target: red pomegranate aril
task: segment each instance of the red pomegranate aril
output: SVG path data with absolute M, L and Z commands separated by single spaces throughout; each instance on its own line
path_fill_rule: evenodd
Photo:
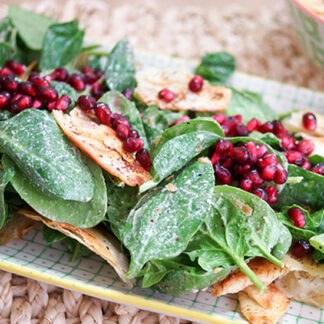
M 43 102 L 40 100 L 36 98 L 36 99 L 33 100 L 31 106 L 31 108 L 36 109 L 41 109 L 43 106 Z
M 139 134 L 137 130 L 133 129 L 130 129 L 129 132 L 128 137 L 139 138 Z
M 217 183 L 220 184 L 225 185 L 230 185 L 232 180 L 232 176 L 229 170 L 223 167 L 216 164 L 214 166 L 216 178 Z
M 273 126 L 273 132 L 276 136 L 283 135 L 288 133 L 288 130 L 283 126 L 282 122 L 278 120 L 275 120 L 272 122 Z
M 243 165 L 237 164 L 234 166 L 234 170 L 233 170 L 235 175 L 237 176 L 241 176 L 245 175 L 249 170 L 250 172 L 251 167 L 251 164 L 247 164 L 249 163 Z
M 50 87 L 44 86 L 38 86 L 36 89 L 36 93 L 37 95 L 40 99 L 45 101 L 48 102 L 56 101 L 58 98 L 58 93 L 56 89 Z
M 297 166 L 301 166 L 304 163 L 306 159 L 304 155 L 300 152 L 298 151 L 288 151 L 286 156 L 289 163 L 299 165 Z
M 118 124 L 122 124 L 129 127 L 128 128 L 132 127 L 131 126 L 130 123 L 126 118 L 119 114 L 115 113 L 113 114 L 112 115 L 112 126 L 115 130 L 116 129 Z
M 230 157 L 235 161 L 240 164 L 244 164 L 248 161 L 249 157 L 249 153 L 247 149 L 246 148 L 236 147 L 235 147 L 230 150 Z
M 122 93 L 128 100 L 132 101 L 133 99 L 133 90 L 130 88 L 125 88 L 122 92 Z
M 314 143 L 310 140 L 304 139 L 297 144 L 296 149 L 298 151 L 307 156 L 312 155 L 310 154 L 314 151 L 315 147 Z
M 77 104 L 82 110 L 87 111 L 88 111 L 95 108 L 96 106 L 96 101 L 94 97 L 85 95 L 83 95 L 79 97 L 77 101 Z
M 220 113 L 213 115 L 213 119 L 219 123 L 219 124 L 223 124 L 227 119 L 226 115 L 222 114 L 223 113 Z
M 98 78 L 97 77 L 93 72 L 88 72 L 84 74 L 84 80 L 86 84 L 92 84 L 96 82 Z
M 277 165 L 278 161 L 278 160 L 275 154 L 266 154 L 261 158 L 257 160 L 257 165 L 262 169 L 266 167 L 266 166 L 273 165 Z
M 311 169 L 311 165 L 309 161 L 306 159 L 305 160 L 305 161 L 300 167 L 306 170 L 310 170 Z
M 243 123 L 239 122 L 237 123 L 232 124 L 231 128 L 231 132 L 233 135 L 234 136 L 247 136 L 249 132 L 248 131 L 246 127 Z
M 190 120 L 190 117 L 185 115 L 185 116 L 182 117 L 178 119 L 169 125 L 169 127 L 171 127 L 179 124 L 183 122 L 186 122 Z
M 10 74 L 12 75 L 14 74 L 13 71 L 12 72 L 9 68 L 5 67 L 1 67 L 3 68 L 0 68 L 0 75 Z
M 147 150 L 145 149 L 140 149 L 136 154 L 136 159 L 143 168 L 148 171 L 149 170 L 151 169 L 152 164 L 150 156 Z
M 102 85 L 96 82 L 91 86 L 90 92 L 93 97 L 97 100 L 102 97 L 104 93 L 104 89 Z
M 79 91 L 79 92 L 84 90 L 86 86 L 82 75 L 79 73 L 75 73 L 71 75 L 70 75 L 68 79 L 68 83 L 76 90 Z
M 204 80 L 200 75 L 196 75 L 191 79 L 189 83 L 189 87 L 190 91 L 195 92 L 200 92 L 203 86 Z
M 316 116 L 312 113 L 304 113 L 302 121 L 303 121 L 303 125 L 306 129 L 310 131 L 314 131 L 315 130 L 317 125 L 317 121 Z
M 30 80 L 32 83 L 34 87 L 38 87 L 42 86 L 46 87 L 50 87 L 50 83 L 42 77 L 38 75 L 39 76 L 35 76 L 32 80 Z
M 258 144 L 256 147 L 257 153 L 257 159 L 261 158 L 267 154 L 268 153 L 268 149 L 266 145 L 262 144 Z
M 95 112 L 101 123 L 105 125 L 110 125 L 111 120 L 111 116 L 112 114 L 107 104 L 106 104 L 102 102 L 97 102 L 95 110 Z
M 14 76 L 10 74 L 5 74 L 0 77 L 0 83 L 4 89 L 8 90 L 9 91 L 16 91 L 18 88 L 18 82 L 16 81 Z
M 306 223 L 306 217 L 302 210 L 296 207 L 293 207 L 288 210 L 288 216 L 296 227 L 301 228 L 305 227 Z
M 273 186 L 269 186 L 265 188 L 265 190 L 268 196 L 267 201 L 269 205 L 273 205 L 277 203 L 279 198 L 279 192 L 277 188 Z
M 259 121 L 255 118 L 253 118 L 247 123 L 246 127 L 249 132 L 251 132 L 256 131 L 259 125 Z
M 45 75 L 44 78 L 46 81 L 51 82 L 55 80 L 55 76 L 51 74 L 47 75 Z
M 268 197 L 266 191 L 264 189 L 260 188 L 257 188 L 253 190 L 252 189 L 252 193 L 259 197 L 261 199 L 267 201 Z
M 313 167 L 311 171 L 320 175 L 324 175 L 324 163 L 319 163 L 314 166 Z
M 83 72 L 81 73 L 85 73 L 84 74 L 89 72 L 93 72 L 93 70 L 91 66 L 86 65 L 86 66 L 83 67 L 81 71 Z
M 0 109 L 2 109 L 6 107 L 9 103 L 10 97 L 8 97 L 6 93 L 2 92 L 0 94 Z
M 227 136 L 230 132 L 230 125 L 226 120 L 224 123 L 220 125 L 223 131 L 225 136 Z
M 281 140 L 281 147 L 289 151 L 294 149 L 296 145 L 296 141 L 294 136 L 290 134 L 284 134 L 282 135 L 278 135 L 278 136 Z
M 118 124 L 116 128 L 116 132 L 118 137 L 123 140 L 127 138 L 129 134 L 129 127 L 123 124 Z
M 68 71 L 64 68 L 59 68 L 55 69 L 52 73 L 55 77 L 55 80 L 63 82 L 67 81 L 69 76 Z
M 239 185 L 242 190 L 249 191 L 253 188 L 253 184 L 252 180 L 248 179 L 249 178 L 245 178 L 241 180 Z
M 175 93 L 170 90 L 166 88 L 162 89 L 158 94 L 158 96 L 162 101 L 163 99 L 166 103 L 170 103 L 175 97 Z
M 20 76 L 25 73 L 26 69 L 26 67 L 25 66 L 21 64 L 16 61 L 7 61 L 5 65 L 8 68 L 16 74 L 16 75 Z
M 250 141 L 246 143 L 246 147 L 249 152 L 249 159 L 250 163 L 254 164 L 257 160 L 258 157 L 257 146 L 254 142 Z
M 102 78 L 104 75 L 104 71 L 99 68 L 95 68 L 94 71 L 93 71 L 97 78 L 98 79 Z
M 262 169 L 261 176 L 265 181 L 273 181 L 275 178 L 277 171 L 277 167 L 272 165 L 269 165 Z
M 32 82 L 28 81 L 26 81 L 18 84 L 18 91 L 24 94 L 31 96 L 35 96 L 36 94 L 35 90 L 33 86 Z
M 215 148 L 216 152 L 222 155 L 229 153 L 229 151 L 233 148 L 233 144 L 231 142 L 224 139 L 221 139 L 215 144 Z
M 129 137 L 124 141 L 123 146 L 126 151 L 132 153 L 141 150 L 142 148 L 139 143 L 138 140 L 141 140 L 138 138 L 133 138 Z
M 287 181 L 288 177 L 288 174 L 286 170 L 280 165 L 277 166 L 277 171 L 275 176 L 274 181 L 276 184 L 283 184 Z
M 237 115 L 231 116 L 236 122 L 240 123 L 244 122 L 243 121 L 242 115 L 238 114 Z
M 292 253 L 298 258 L 302 258 L 306 256 L 312 252 L 312 247 L 309 242 L 308 242 L 304 240 L 299 240 L 293 245 L 292 249 Z
M 227 169 L 231 169 L 233 165 L 233 161 L 229 156 L 224 159 L 220 161 L 220 165 Z
M 71 103 L 71 99 L 65 94 L 63 94 L 57 101 L 55 107 L 56 110 L 59 110 L 65 112 L 69 107 Z
M 16 101 L 12 103 L 10 107 L 10 111 L 14 114 L 16 114 L 27 108 L 30 108 L 32 104 L 32 98 L 26 95 L 21 95 Z
M 24 95 L 19 93 L 15 95 L 10 99 L 10 104 L 12 104 L 17 101 L 19 101 L 17 100 L 23 96 Z
M 274 129 L 272 122 L 268 121 L 270 122 L 267 122 L 259 126 L 258 129 L 261 133 L 273 132 L 273 127 Z
M 255 188 L 256 187 L 260 187 L 264 182 L 264 181 L 257 170 L 254 169 L 246 173 L 246 177 L 250 179 L 253 183 Z
M 214 152 L 210 159 L 212 164 L 215 165 L 213 164 L 219 163 L 220 159 L 221 159 L 221 155 L 219 153 L 215 152 Z
M 55 100 L 56 101 L 52 101 L 48 103 L 47 104 L 47 109 L 50 113 L 51 112 L 56 109 L 56 107 L 57 101 Z
M 39 78 L 40 77 L 39 73 L 38 73 L 34 71 L 34 72 L 31 73 L 28 77 L 28 81 L 32 82 L 33 80 Z

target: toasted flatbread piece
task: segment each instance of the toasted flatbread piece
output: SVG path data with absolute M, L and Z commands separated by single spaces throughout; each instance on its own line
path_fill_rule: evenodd
M 55 110 L 53 112 L 54 117 L 66 136 L 78 147 L 89 156 L 98 164 L 109 173 L 117 177 L 129 186 L 141 185 L 151 179 L 151 175 L 141 166 L 138 164 L 132 154 L 124 150 L 122 141 L 117 136 L 115 130 L 105 125 L 99 123 L 97 117 L 88 115 L 77 106 L 69 114 L 65 114 L 61 111 Z
M 239 292 L 238 296 L 240 304 L 240 308 L 242 313 L 247 319 L 250 323 L 255 324 L 276 323 L 283 314 L 287 312 L 290 301 L 274 284 L 270 284 L 266 292 L 262 293 L 259 292 L 258 289 L 253 286 L 249 287 L 243 291 Z
M 13 216 L 12 220 L 9 221 L 0 231 L 0 244 L 6 244 L 13 239 L 19 239 L 23 237 L 32 229 L 39 226 L 40 223 L 35 221 L 20 214 L 14 213 Z
M 123 281 L 131 286 L 133 282 L 125 277 L 125 273 L 128 271 L 129 265 L 128 259 L 126 257 L 122 252 L 120 248 L 120 242 L 112 235 L 108 232 L 104 232 L 101 228 L 97 227 L 89 229 L 81 229 L 66 223 L 58 223 L 45 218 L 30 209 L 20 209 L 17 213 L 25 216 L 33 220 L 41 222 L 47 226 L 62 233 L 71 238 L 76 240 L 101 257 L 105 260 L 112 266 Z
M 137 84 L 136 92 L 147 105 L 156 104 L 160 109 L 167 110 L 174 110 L 179 111 L 186 110 L 206 112 L 215 112 L 225 110 L 229 103 L 231 98 L 231 90 L 221 86 L 212 86 L 205 80 L 201 91 L 195 93 L 189 90 L 188 86 L 190 81 L 194 75 L 189 70 L 184 68 L 173 70 L 162 70 L 154 68 L 139 71 L 136 76 Z M 175 93 L 175 97 L 170 104 L 158 98 L 158 94 L 164 87 Z

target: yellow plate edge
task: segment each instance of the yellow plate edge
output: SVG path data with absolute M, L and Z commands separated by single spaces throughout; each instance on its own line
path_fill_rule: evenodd
M 136 306 L 140 308 L 144 308 L 158 311 L 159 312 L 169 313 L 180 317 L 184 317 L 196 320 L 217 324 L 231 324 L 246 323 L 245 321 L 237 320 L 232 320 L 219 315 L 209 315 L 209 314 L 194 310 L 190 310 L 180 306 L 171 305 L 159 301 L 146 299 L 145 297 L 131 295 L 108 288 L 98 287 L 94 285 L 85 283 L 77 282 L 77 284 L 72 280 L 48 274 L 39 270 L 31 269 L 27 266 L 16 264 L 12 262 L 0 259 L 0 268 L 4 270 L 45 282 L 54 285 L 73 290 L 76 290 L 80 292 L 101 298 L 105 298 L 114 301 L 128 304 Z

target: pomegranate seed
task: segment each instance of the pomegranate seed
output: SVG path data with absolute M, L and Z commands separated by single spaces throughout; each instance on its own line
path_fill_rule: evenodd
M 47 109 L 50 113 L 51 112 L 55 109 L 56 109 L 57 100 L 53 101 L 52 101 L 47 104 Z
M 16 91 L 18 88 L 18 82 L 16 81 L 14 76 L 10 74 L 3 74 L 5 75 L 1 75 L 0 79 L 0 83 L 3 87 L 5 89 L 9 91 Z
M 94 71 L 95 76 L 96 74 L 97 79 L 99 79 L 103 77 L 104 75 L 104 71 L 99 68 L 95 68 Z
M 233 148 L 233 144 L 229 141 L 222 139 L 216 143 L 215 148 L 216 152 L 222 155 L 227 154 L 228 154 L 231 149 Z
M 139 138 L 133 138 L 129 137 L 124 141 L 123 145 L 125 150 L 131 153 L 139 151 L 143 148 L 143 141 Z
M 247 123 L 246 127 L 248 131 L 248 132 L 252 132 L 256 130 L 257 130 L 258 127 L 260 123 L 260 121 L 255 118 L 253 118 Z
M 68 83 L 76 90 L 78 91 L 82 91 L 84 90 L 86 85 L 85 84 L 83 77 L 80 73 L 75 73 L 71 75 L 70 75 L 68 79 Z
M 42 101 L 38 99 L 34 99 L 31 105 L 31 108 L 36 109 L 41 109 L 43 105 L 43 102 Z
M 32 72 L 28 77 L 28 81 L 32 81 L 31 82 L 35 79 L 39 78 L 41 76 L 36 72 Z
M 230 117 L 234 119 L 232 120 L 234 120 L 238 123 L 242 123 L 243 120 L 242 115 L 238 114 L 234 116 L 232 116 Z
M 35 96 L 36 94 L 35 90 L 33 86 L 32 82 L 28 81 L 24 82 L 19 83 L 18 87 L 18 91 L 24 94 L 31 96 Z
M 251 164 L 247 164 L 241 165 L 238 164 L 234 166 L 234 174 L 238 176 L 241 176 L 246 174 L 251 168 Z
M 235 161 L 240 164 L 244 164 L 248 161 L 249 157 L 249 153 L 247 149 L 246 148 L 236 147 L 235 147 L 230 150 L 230 157 Z
M 279 196 L 279 192 L 277 188 L 273 186 L 269 186 L 265 188 L 265 190 L 268 196 L 267 201 L 269 205 L 273 205 L 278 202 Z
M 246 127 L 243 123 L 240 122 L 232 124 L 231 131 L 234 137 L 235 136 L 247 136 L 249 132 L 248 131 Z
M 82 69 L 82 73 L 86 74 L 85 73 L 93 72 L 93 71 L 92 67 L 88 66 L 84 66 Z
M 218 113 L 219 114 L 215 114 L 213 117 L 213 119 L 217 121 L 219 124 L 223 124 L 227 119 L 227 118 L 224 114 Z
M 149 154 L 147 150 L 145 149 L 140 149 L 136 154 L 136 159 L 142 167 L 146 170 L 150 170 L 152 165 L 151 159 Z
M 189 87 L 190 91 L 194 92 L 198 92 L 202 89 L 204 81 L 202 77 L 199 75 L 197 75 L 193 77 L 189 83 Z
M 298 258 L 302 258 L 306 256 L 312 252 L 312 248 L 309 242 L 308 242 L 304 240 L 299 240 L 293 245 L 292 249 L 292 253 Z
M 133 99 L 133 90 L 130 88 L 125 88 L 122 92 L 122 93 L 128 100 L 132 101 Z
M 1 92 L 0 95 L 0 109 L 3 109 L 4 108 L 9 104 L 10 96 L 8 98 L 8 96 L 5 92 Z
M 127 138 L 129 134 L 129 127 L 123 124 L 118 124 L 116 128 L 117 136 L 121 139 L 123 140 Z
M 64 68 L 58 68 L 56 69 L 51 73 L 56 77 L 54 78 L 58 81 L 64 82 L 67 81 L 69 76 L 68 71 Z
M 163 99 L 166 103 L 170 103 L 175 98 L 175 94 L 170 90 L 166 88 L 162 89 L 158 94 L 158 96 L 162 101 Z
M 314 167 L 313 165 L 312 172 L 316 173 L 320 175 L 324 175 L 324 163 L 318 163 L 320 164 L 316 164 Z
M 53 88 L 45 86 L 40 86 L 36 88 L 36 93 L 37 95 L 40 99 L 45 101 L 48 102 L 54 101 L 58 99 L 58 91 Z
M 131 126 L 129 121 L 124 117 L 118 113 L 114 113 L 113 115 L 112 113 L 112 126 L 115 130 L 116 129 L 118 124 L 123 124 L 129 128 L 131 127 L 129 126 Z
M 189 121 L 190 119 L 190 117 L 189 117 L 185 115 L 185 116 L 182 117 L 178 119 L 169 125 L 169 127 L 171 127 L 179 124 L 183 122 Z
M 229 123 L 225 122 L 224 123 L 220 125 L 226 137 L 230 132 L 230 127 Z
M 268 149 L 266 145 L 262 144 L 258 144 L 256 147 L 257 153 L 257 159 L 261 158 L 268 153 Z
M 14 102 L 18 101 L 19 98 L 22 97 L 22 94 L 17 94 L 15 95 L 11 98 L 10 103 L 11 104 L 16 103 Z
M 265 190 L 261 188 L 257 188 L 253 190 L 252 193 L 259 197 L 259 198 L 265 200 L 266 202 L 268 198 L 267 194 Z
M 246 191 L 250 191 L 252 189 L 253 185 L 253 183 L 251 179 L 245 178 L 241 180 L 239 185 L 241 189 L 242 189 Z
M 263 124 L 258 127 L 258 131 L 262 133 L 273 132 L 273 127 L 274 129 L 272 122 L 268 121 L 270 122 L 267 122 Z
M 55 80 L 55 76 L 51 74 L 44 76 L 44 80 L 49 81 L 47 82 L 51 82 Z
M 217 183 L 225 185 L 225 184 L 230 185 L 232 180 L 232 176 L 229 170 L 223 167 L 216 164 L 217 165 L 214 165 L 215 172 Z
M 281 140 L 281 147 L 289 151 L 294 149 L 296 145 L 296 141 L 294 136 L 290 134 L 285 134 L 283 135 L 278 135 L 278 136 Z
M 77 101 L 77 104 L 82 110 L 87 111 L 88 111 L 95 108 L 96 106 L 96 101 L 94 97 L 90 96 L 83 95 L 79 97 Z
M 305 161 L 300 167 L 306 170 L 310 170 L 311 169 L 311 165 L 309 161 L 306 159 Z
M 32 104 L 32 98 L 26 95 L 21 95 L 16 101 L 12 103 L 10 107 L 10 111 L 14 114 L 16 114 L 27 108 L 30 108 Z
M 96 114 L 102 124 L 106 125 L 110 125 L 111 120 L 111 116 L 112 114 L 107 104 L 106 104 L 102 102 L 98 102 L 96 103 L 95 112 Z
M 288 151 L 286 156 L 289 163 L 294 164 L 299 166 L 303 165 L 306 159 L 306 158 L 301 152 L 297 151 Z
M 93 97 L 97 100 L 102 97 L 105 91 L 104 90 L 103 86 L 100 84 L 96 82 L 91 86 L 90 92 Z
M 5 65 L 8 68 L 16 74 L 16 75 L 20 76 L 25 73 L 26 69 L 26 67 L 25 66 L 21 64 L 16 61 L 7 61 Z
M 282 184 L 286 182 L 288 177 L 288 174 L 286 170 L 279 164 L 278 164 L 277 168 L 277 172 L 275 176 L 274 181 L 277 184 Z
M 10 69 L 6 67 L 2 67 L 0 70 L 0 75 L 3 75 L 8 74 L 12 75 L 14 74 Z
M 278 161 L 276 155 L 274 154 L 266 154 L 261 158 L 257 160 L 257 165 L 262 169 L 266 167 L 266 166 L 273 165 L 277 165 Z
M 305 227 L 306 223 L 306 217 L 302 210 L 296 207 L 293 207 L 288 210 L 288 215 L 292 222 L 295 226 L 301 228 Z
M 46 87 L 50 87 L 50 83 L 42 77 L 38 75 L 37 76 L 35 75 L 32 80 L 30 80 L 35 87 L 39 87 L 42 86 Z
M 314 151 L 315 147 L 314 143 L 310 140 L 304 139 L 299 142 L 296 147 L 296 150 L 307 156 L 312 155 L 310 154 Z
M 219 162 L 221 157 L 221 155 L 219 153 L 215 152 L 214 152 L 211 158 L 211 162 L 213 165 Z
M 255 188 L 256 187 L 260 187 L 264 182 L 264 181 L 261 177 L 258 171 L 254 169 L 254 170 L 249 171 L 246 175 L 246 177 L 250 179 L 253 183 Z
M 249 159 L 250 163 L 254 164 L 257 160 L 258 156 L 257 150 L 257 146 L 254 142 L 250 141 L 246 143 L 246 147 L 249 152 Z
M 233 165 L 233 161 L 229 156 L 227 157 L 220 162 L 220 165 L 227 169 L 231 169 L 231 168 Z
M 262 178 L 266 181 L 271 181 L 275 179 L 276 174 L 277 170 L 277 167 L 273 166 L 274 165 L 269 165 L 262 169 L 262 173 L 261 174 Z
M 63 94 L 57 101 L 55 107 L 56 110 L 60 110 L 64 112 L 68 109 L 71 103 L 71 99 L 65 94 Z
M 283 135 L 288 133 L 288 131 L 279 120 L 275 120 L 272 122 L 273 126 L 273 132 L 276 136 Z
M 138 131 L 134 129 L 130 129 L 129 132 L 128 137 L 139 138 L 139 136 Z
M 317 120 L 315 115 L 311 113 L 305 113 L 303 116 L 303 125 L 306 129 L 310 131 L 314 131 L 316 128 L 317 124 Z
M 93 72 L 88 72 L 84 74 L 84 80 L 86 84 L 92 84 L 96 82 L 98 78 L 97 77 Z

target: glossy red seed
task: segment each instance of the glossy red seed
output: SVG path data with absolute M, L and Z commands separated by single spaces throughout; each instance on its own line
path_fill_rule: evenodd
M 133 129 L 130 129 L 129 132 L 128 137 L 139 138 L 139 134 L 137 130 Z
M 225 115 L 221 113 L 218 113 L 214 115 L 213 118 L 216 121 L 220 124 L 223 124 L 227 119 L 226 115 Z
M 279 164 L 278 166 L 277 164 L 277 172 L 275 176 L 274 181 L 277 184 L 283 184 L 287 181 L 288 177 L 288 174 L 286 170 Z
M 50 83 L 42 77 L 38 75 L 37 76 L 35 75 L 36 76 L 31 79 L 33 80 L 30 80 L 35 88 L 38 87 L 42 86 L 46 87 L 50 87 Z
M 241 176 L 245 175 L 249 170 L 250 172 L 251 166 L 251 164 L 247 164 L 249 163 L 245 164 L 242 165 L 238 164 L 237 163 L 234 167 L 234 171 L 233 169 L 235 175 L 237 176 Z
M 77 101 L 77 104 L 82 110 L 87 111 L 94 109 L 96 106 L 96 99 L 94 97 L 85 95 L 83 95 L 79 97 Z
M 146 170 L 150 170 L 152 165 L 151 159 L 149 154 L 147 150 L 145 149 L 140 149 L 136 154 L 136 159 L 142 167 Z
M 0 75 L 10 74 L 12 75 L 14 74 L 13 71 L 12 72 L 9 68 L 5 67 L 1 67 L 3 68 L 0 68 Z
M 79 73 L 74 73 L 68 77 L 68 82 L 75 90 L 79 91 L 79 92 L 84 90 L 86 86 L 86 85 L 84 81 L 83 76 Z
M 92 84 L 90 91 L 91 95 L 97 100 L 102 97 L 105 91 L 104 90 L 103 86 L 99 83 L 95 82 L 96 83 Z
M 41 109 L 43 107 L 43 103 L 42 101 L 38 99 L 35 99 L 32 101 L 31 108 L 37 109 Z
M 110 125 L 111 119 L 112 114 L 107 104 L 106 104 L 102 102 L 97 102 L 95 109 L 95 112 L 101 123 L 108 126 Z
M 249 132 L 248 131 L 246 127 L 243 123 L 239 122 L 237 123 L 233 123 L 231 127 L 231 132 L 233 136 L 247 136 Z
M 0 92 L 0 109 L 2 109 L 6 107 L 9 103 L 10 97 L 8 97 L 6 93 L 2 92 Z
M 233 144 L 231 142 L 224 139 L 220 139 L 215 145 L 215 149 L 217 153 L 222 154 L 220 155 L 228 154 L 233 147 Z
M 171 127 L 179 124 L 183 122 L 186 122 L 190 120 L 190 117 L 185 115 L 185 116 L 182 117 L 178 119 L 169 125 L 169 127 Z
M 278 161 L 278 160 L 275 154 L 266 154 L 261 158 L 257 160 L 257 165 L 262 169 L 266 167 L 266 166 L 273 165 L 277 165 Z
M 141 150 L 143 146 L 141 148 L 140 145 L 139 138 L 133 138 L 129 137 L 124 141 L 123 146 L 126 151 L 132 153 Z
M 260 188 L 255 188 L 257 189 L 253 189 L 252 192 L 254 194 L 259 197 L 259 198 L 264 200 L 267 201 L 268 197 L 266 191 L 264 189 Z
M 298 151 L 307 156 L 311 155 L 315 148 L 313 141 L 305 139 L 303 139 L 297 144 L 296 149 Z
M 125 88 L 122 92 L 122 93 L 128 100 L 132 101 L 133 99 L 133 90 L 130 88 Z
M 56 109 L 56 107 L 57 101 L 55 100 L 56 101 L 52 101 L 48 103 L 47 104 L 47 109 L 50 113 L 51 112 Z
M 273 186 L 269 186 L 265 188 L 265 190 L 268 196 L 267 201 L 269 205 L 273 205 L 277 203 L 279 198 L 279 192 L 277 188 Z
M 241 180 L 239 185 L 242 190 L 248 191 L 252 190 L 253 184 L 252 180 L 248 179 L 249 178 L 245 178 Z
M 278 135 L 278 136 L 281 140 L 281 147 L 289 151 L 294 149 L 296 145 L 296 141 L 294 136 L 290 134 L 285 134 L 283 135 Z
M 198 92 L 202 89 L 204 81 L 202 77 L 200 75 L 196 75 L 191 79 L 189 83 L 189 87 L 190 91 L 194 92 Z
M 303 121 L 303 125 L 306 129 L 310 131 L 314 131 L 315 130 L 317 125 L 317 121 L 316 116 L 312 113 L 304 113 L 302 121 Z
M 59 110 L 64 112 L 67 111 L 71 103 L 71 99 L 65 94 L 63 94 L 57 101 L 55 107 L 56 110 Z
M 272 165 L 269 165 L 262 169 L 261 176 L 265 181 L 273 181 L 275 178 L 277 171 L 277 167 Z
M 129 128 L 131 127 L 130 123 L 126 118 L 121 115 L 117 113 L 113 113 L 115 114 L 112 114 L 112 118 L 111 123 L 113 128 L 116 129 L 117 125 L 120 124 L 124 124 L 124 125 L 129 127 Z
M 286 156 L 289 163 L 294 164 L 299 166 L 303 165 L 306 159 L 306 158 L 301 152 L 297 151 L 288 151 Z
M 55 77 L 55 80 L 63 82 L 67 81 L 69 76 L 68 71 L 64 68 L 59 68 L 55 69 L 52 73 Z
M 16 91 L 18 88 L 18 83 L 15 79 L 13 75 L 9 74 L 5 74 L 0 76 L 0 84 L 5 90 L 12 91 Z
M 86 66 L 83 67 L 81 71 L 85 74 L 86 73 L 93 72 L 93 70 L 91 66 L 86 65 Z
M 283 135 L 288 133 L 288 130 L 283 126 L 282 122 L 278 120 L 275 120 L 272 122 L 273 126 L 273 132 L 276 136 Z
M 270 122 L 267 122 L 263 124 L 258 127 L 258 131 L 262 133 L 273 132 L 273 127 L 274 129 L 272 122 L 268 121 Z
M 230 171 L 223 167 L 216 164 L 214 166 L 216 178 L 217 183 L 220 184 L 225 185 L 230 185 L 232 180 L 232 176 L 230 172 Z
M 25 109 L 30 108 L 32 104 L 32 100 L 30 96 L 25 95 L 21 95 L 17 100 L 12 103 L 10 107 L 10 111 L 14 114 L 16 114 L 24 110 Z
M 227 169 L 231 169 L 231 168 L 233 165 L 233 161 L 229 156 L 224 159 L 220 161 L 220 165 Z
M 306 170 L 310 170 L 311 169 L 311 165 L 309 161 L 306 159 L 305 160 L 305 161 L 300 167 Z
M 243 121 L 242 115 L 238 114 L 230 117 L 234 119 L 232 120 L 234 120 L 238 123 L 242 123 Z
M 121 124 L 118 124 L 116 128 L 116 132 L 118 137 L 123 140 L 127 138 L 129 134 L 129 127 L 125 125 Z
M 34 71 L 34 72 L 31 73 L 28 77 L 28 81 L 32 81 L 31 82 L 35 79 L 39 77 L 40 77 L 39 73 L 38 73 Z
M 226 137 L 230 132 L 230 126 L 228 122 L 226 120 L 222 125 L 221 123 L 221 127 Z
M 310 254 L 312 251 L 313 250 L 309 242 L 308 242 L 304 240 L 299 240 L 293 245 L 292 249 L 292 253 L 298 258 L 302 258 Z
M 214 166 L 214 164 L 219 163 L 220 159 L 221 159 L 221 155 L 218 153 L 216 152 L 215 151 L 211 157 L 211 162 Z
M 26 81 L 18 84 L 18 91 L 24 94 L 31 96 L 35 96 L 36 94 L 36 92 L 32 83 L 33 82 L 27 81 Z
M 256 170 L 255 169 L 246 173 L 246 177 L 250 179 L 253 183 L 254 187 L 260 187 L 264 182 L 264 181 L 260 175 L 260 173 Z
M 36 88 L 36 93 L 39 98 L 40 99 L 44 101 L 49 102 L 56 101 L 58 98 L 58 93 L 56 89 L 50 87 L 44 86 L 39 86 L 37 87 Z
M 84 77 L 84 80 L 86 84 L 90 84 L 90 85 L 96 82 L 98 78 L 97 77 L 93 72 L 89 72 L 85 73 L 83 77 Z
M 22 98 L 22 94 L 18 94 L 14 95 L 12 98 L 11 96 L 10 103 L 11 104 L 12 104 L 17 101 L 21 96 Z
M 254 142 L 250 141 L 246 143 L 246 147 L 249 152 L 249 159 L 250 163 L 254 164 L 257 160 L 258 157 L 257 146 Z
M 240 164 L 245 164 L 249 159 L 249 154 L 247 148 L 235 147 L 230 150 L 230 157 L 235 161 Z
M 293 207 L 288 210 L 288 216 L 296 227 L 301 228 L 305 227 L 306 223 L 306 217 L 302 210 L 296 207 Z
M 259 125 L 259 120 L 255 119 L 257 118 L 253 118 L 247 123 L 246 127 L 249 132 L 251 132 L 256 131 L 258 127 L 260 124 Z
M 46 81 L 51 82 L 55 80 L 55 76 L 51 74 L 47 75 L 45 75 L 44 78 Z
M 162 101 L 163 99 L 166 103 L 170 103 L 175 97 L 175 93 L 170 90 L 166 88 L 162 89 L 158 94 L 158 96 Z
M 267 154 L 268 153 L 268 149 L 266 145 L 262 144 L 258 144 L 256 147 L 257 153 L 257 159 L 261 158 Z
M 320 164 L 316 164 L 314 167 L 313 165 L 312 172 L 316 173 L 320 175 L 324 175 L 324 163 L 318 163 Z
M 8 68 L 16 74 L 16 75 L 20 76 L 25 73 L 26 69 L 26 67 L 18 62 L 16 61 L 7 61 L 5 65 Z
M 103 77 L 104 77 L 104 71 L 99 68 L 95 68 L 94 71 L 94 73 L 97 77 L 99 79 Z

